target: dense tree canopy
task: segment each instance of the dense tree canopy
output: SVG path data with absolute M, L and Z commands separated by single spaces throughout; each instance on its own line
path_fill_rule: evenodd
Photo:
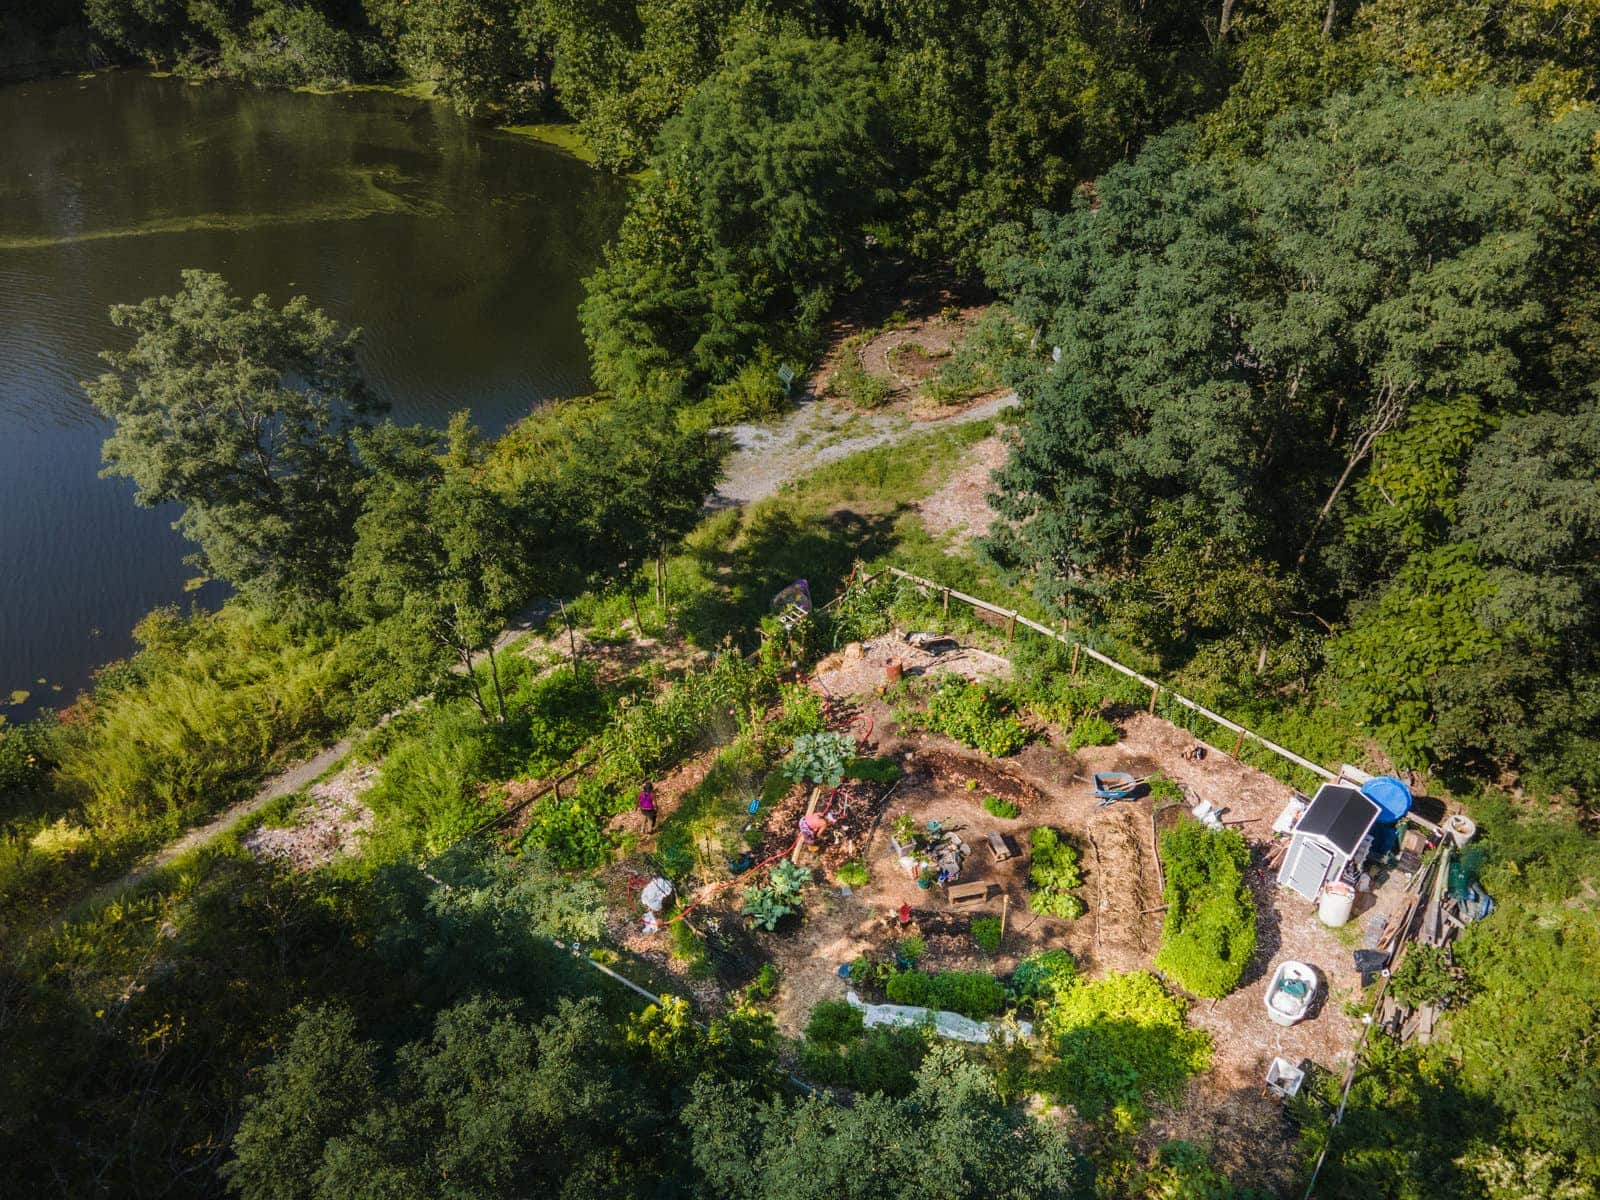
M 636 388 L 653 374 L 689 372 L 692 379 L 725 378 L 785 324 L 815 332 L 832 298 L 851 286 L 868 223 L 887 197 L 885 113 L 877 66 L 861 46 L 787 36 L 771 44 L 745 39 L 662 131 L 649 178 L 632 201 L 604 265 L 589 282 L 583 317 L 598 383 L 616 389 Z
M 1349 704 L 1405 760 L 1441 748 L 1429 722 L 1473 691 L 1507 704 L 1532 687 L 1586 690 L 1570 673 L 1588 660 L 1552 634 L 1551 621 L 1572 632 L 1594 620 L 1586 586 L 1565 566 L 1588 533 L 1581 515 L 1542 557 L 1565 580 L 1540 600 L 1542 634 L 1520 635 L 1506 622 L 1519 603 L 1512 560 L 1491 573 L 1478 555 L 1539 556 L 1542 542 L 1517 531 L 1555 496 L 1527 495 L 1515 479 L 1592 480 L 1587 449 L 1568 449 L 1562 463 L 1527 463 L 1540 444 L 1529 414 L 1587 432 L 1597 347 L 1589 331 L 1598 180 L 1590 157 L 1598 119 L 1586 109 L 1553 119 L 1497 90 L 1426 99 L 1376 87 L 1273 124 L 1258 159 L 1205 158 L 1188 130 L 1159 137 L 1133 162 L 1109 172 L 1069 214 L 1042 217 L 998 263 L 994 277 L 1061 355 L 1020 381 L 1030 407 L 1012 460 L 1000 477 L 1002 512 L 1013 521 L 992 544 L 1000 561 L 1031 571 L 1045 597 L 1103 607 L 1109 588 L 1152 567 L 1171 504 L 1185 504 L 1185 524 L 1264 564 L 1271 610 L 1250 618 L 1264 644 L 1282 637 L 1290 606 L 1310 605 L 1331 621 L 1349 600 L 1380 596 L 1333 651 Z M 1511 749 L 1492 732 L 1461 737 L 1476 720 L 1445 720 L 1450 750 Z M 1511 692 L 1472 679 L 1472 672 L 1513 670 L 1539 675 Z M 1498 669 L 1481 656 L 1496 645 L 1508 649 Z
M 634 603 L 650 561 L 693 529 L 722 466 L 721 400 L 771 394 L 776 364 L 814 361 L 824 325 L 865 279 L 893 283 L 914 267 L 969 284 L 977 263 L 1035 337 L 1008 348 L 1021 399 L 986 553 L 1013 581 L 1229 708 L 1338 731 L 1324 757 L 1528 787 L 1515 805 L 1477 796 L 1483 884 L 1501 907 L 1457 942 L 1458 1003 L 1426 1050 L 1373 1035 L 1340 1124 L 1308 1096 L 1298 1113 L 1303 1158 L 1332 1143 L 1318 1195 L 1579 1200 L 1600 1181 L 1595 840 L 1577 822 L 1539 819 L 1533 799 L 1564 791 L 1593 817 L 1600 774 L 1600 15 L 1593 0 L 1215 0 L 977 0 L 640 0 L 81 0 L 83 46 L 199 74 L 282 86 L 410 77 L 477 120 L 571 119 L 603 170 L 644 170 L 580 313 L 600 396 L 542 411 L 490 448 L 460 419 L 445 433 L 380 425 L 355 363 L 356 337 L 305 301 L 240 300 L 216 276 L 187 272 L 181 292 L 114 311 L 133 338 L 89 392 L 116 425 L 105 459 L 149 503 L 179 501 L 202 566 L 244 593 L 221 615 L 147 620 L 136 659 L 111 669 L 61 723 L 0 732 L 0 792 L 60 806 L 0 844 L 7 921 L 57 867 L 38 847 L 84 836 L 77 863 L 148 849 L 306 743 L 433 693 L 366 743 L 389 756 L 372 808 L 413 806 L 361 861 L 295 877 L 226 847 L 0 964 L 0 1153 L 22 1185 L 68 1194 L 310 1196 L 1036 1196 L 1235 1196 L 1192 1145 L 1147 1152 L 1146 1099 L 1176 1095 L 1210 1051 L 1158 980 L 1143 973 L 1097 978 L 1039 1021 L 1057 1055 L 1039 1086 L 1076 1113 L 1041 1123 L 1015 1103 L 1024 1051 L 1004 1079 L 944 1047 L 896 1063 L 897 1093 L 836 1102 L 786 1084 L 771 1023 L 739 1002 L 703 1029 L 681 1001 L 641 1008 L 552 941 L 603 937 L 599 884 L 552 870 L 539 846 L 598 863 L 617 798 L 603 782 L 562 797 L 515 858 L 460 840 L 494 810 L 493 781 L 548 775 L 624 703 L 579 667 L 542 677 L 521 655 L 472 663 L 528 600 L 591 588 Z M 1193 851 L 1229 850 L 1206 874 L 1179 871 L 1162 968 L 1199 991 L 1224 992 L 1255 957 L 1244 849 L 1192 827 Z M 734 574 L 750 596 L 834 550 L 778 511 L 727 545 L 695 545 L 692 570 Z M 724 681 L 634 695 L 608 735 L 660 722 L 652 752 L 615 753 L 637 775 L 711 708 L 743 721 L 759 705 Z M 62 4 L 33 0 L 0 18 L 5 38 L 60 32 Z
M 343 329 L 302 296 L 277 309 L 263 295 L 246 304 L 217 275 L 186 270 L 180 293 L 112 309 L 112 321 L 134 332 L 133 347 L 104 354 L 112 370 L 86 386 L 95 405 L 117 424 L 104 449 L 108 472 L 132 479 L 141 505 L 177 502 L 186 506 L 176 526 L 201 548 L 195 560 L 206 572 L 269 598 L 328 599 L 350 550 L 359 472 L 352 435 L 379 407 L 366 389 L 355 360 L 358 332 Z

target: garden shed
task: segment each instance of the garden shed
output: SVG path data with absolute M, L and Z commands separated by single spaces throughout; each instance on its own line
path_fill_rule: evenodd
M 1356 787 L 1341 783 L 1328 783 L 1320 787 L 1290 833 L 1291 840 L 1278 875 L 1279 884 L 1290 888 L 1310 900 L 1316 900 L 1324 884 L 1341 876 L 1349 865 L 1359 868 L 1366 856 L 1371 831 L 1380 814 L 1380 806 Z

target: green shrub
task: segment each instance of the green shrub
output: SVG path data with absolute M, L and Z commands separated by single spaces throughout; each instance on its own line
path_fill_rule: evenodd
M 811 879 L 812 870 L 783 861 L 772 867 L 767 884 L 747 887 L 744 892 L 742 912 L 753 924 L 770 932 L 785 917 L 801 910 L 801 887 Z
M 897 944 L 897 953 L 899 958 L 906 963 L 914 964 L 926 955 L 926 941 L 920 934 L 913 933 L 899 940 Z
M 841 884 L 854 888 L 865 887 L 870 881 L 870 872 L 865 863 L 858 861 L 852 861 L 841 864 L 836 873 L 836 877 Z
M 1408 947 L 1399 965 L 1390 976 L 1389 991 L 1402 1003 L 1410 1007 L 1429 1005 L 1450 1009 L 1462 1003 L 1470 996 L 1465 970 L 1452 964 L 1444 947 L 1418 942 Z
M 894 389 L 890 381 L 867 372 L 860 360 L 859 352 L 849 348 L 844 354 L 842 360 L 829 377 L 827 388 L 830 395 L 844 399 L 857 408 L 873 409 L 883 406 L 892 396 Z
M 992 956 L 998 952 L 1001 944 L 1001 923 L 999 918 L 990 916 L 982 916 L 973 919 L 969 928 L 975 942 L 984 953 Z
M 984 313 L 967 332 L 962 342 L 937 373 L 923 385 L 923 395 L 937 403 L 948 405 L 957 404 L 997 389 L 1003 385 L 1006 365 L 1027 356 L 1030 339 L 1028 331 L 1001 306 L 996 305 Z
M 779 971 L 773 962 L 764 962 L 754 978 L 746 987 L 746 998 L 752 1000 L 768 1000 L 775 994 L 779 985 Z
M 822 733 L 826 728 L 823 716 L 823 697 L 813 689 L 801 684 L 785 684 L 780 687 L 781 706 L 779 714 L 769 727 L 772 733 L 781 738 L 793 739 L 802 735 Z
M 675 960 L 687 964 L 693 973 L 709 963 L 709 953 L 704 939 L 691 928 L 687 921 L 675 920 L 668 925 L 670 955 Z
M 1032 856 L 1030 879 L 1033 886 L 1029 896 L 1029 905 L 1034 911 L 1047 915 L 1070 920 L 1081 916 L 1085 910 L 1084 901 L 1073 892 L 1083 884 L 1079 864 L 1081 855 L 1077 848 L 1050 827 L 1041 826 L 1034 829 L 1029 837 Z
M 788 404 L 788 396 L 778 375 L 779 363 L 770 351 L 763 350 L 746 363 L 731 379 L 712 388 L 704 400 L 684 410 L 679 416 L 680 425 L 691 428 L 695 426 L 720 426 L 756 420 L 781 413 Z
M 546 776 L 567 762 L 591 738 L 604 730 L 613 714 L 592 664 L 582 663 L 575 668 L 561 667 L 538 679 L 532 677 L 531 664 L 520 655 L 507 655 L 501 673 L 507 700 L 508 719 L 503 737 L 515 748 L 515 772 L 530 777 Z
M 1154 965 L 1192 994 L 1217 999 L 1235 988 L 1256 949 L 1256 911 L 1246 878 L 1250 855 L 1244 837 L 1235 830 L 1212 831 L 1197 822 L 1187 821 L 1162 836 L 1161 851 L 1166 883 L 1162 942 Z
M 929 1039 L 920 1029 L 882 1026 L 866 1030 L 854 1040 L 836 1047 L 807 1041 L 802 1045 L 800 1067 L 804 1077 L 823 1085 L 847 1087 L 862 1094 L 907 1095 L 914 1089 L 918 1070 L 929 1049 Z
M 704 670 L 690 673 L 634 705 L 622 709 L 604 731 L 595 748 L 607 779 L 637 787 L 636 780 L 651 778 L 692 751 L 753 724 L 753 710 L 766 704 L 775 689 L 774 677 L 758 664 L 735 653 L 722 653 Z
M 1076 962 L 1068 950 L 1055 949 L 1032 953 L 1019 963 L 1011 978 L 1010 985 L 1012 998 L 1019 1004 L 1027 1005 L 1042 1014 L 1077 981 L 1079 976 Z
M 889 978 L 885 989 L 889 1000 L 893 1003 L 954 1012 L 980 1020 L 996 1015 L 1004 1009 L 1006 1001 L 1005 987 L 998 980 L 983 972 L 943 972 L 932 974 L 911 970 L 898 973 Z
M 46 785 L 53 758 L 52 737 L 55 722 L 41 719 L 18 726 L 7 726 L 0 717 L 0 799 L 14 795 L 38 790 Z
M 565 792 L 559 800 L 548 795 L 533 806 L 532 816 L 523 842 L 545 848 L 555 863 L 563 870 L 591 869 L 603 865 L 609 858 L 616 841 L 608 828 L 611 818 L 629 809 L 633 802 L 629 794 L 611 788 L 600 779 L 590 776 L 581 783 L 575 792 Z
M 481 785 L 499 774 L 504 764 L 496 729 L 481 724 L 475 713 L 449 706 L 430 714 L 430 721 L 419 734 L 406 739 L 390 749 L 377 782 L 365 797 L 376 818 L 380 835 L 407 849 L 435 854 L 483 825 L 497 810 L 481 793 Z
M 891 611 L 905 581 L 884 577 L 865 585 L 853 586 L 844 592 L 834 607 L 821 614 L 814 614 L 813 621 L 825 624 L 829 644 L 835 649 L 850 642 L 861 641 L 878 636 L 888 630 L 892 622 Z
M 864 1028 L 862 1010 L 844 1000 L 825 999 L 817 1003 L 810 1013 L 805 1031 L 805 1037 L 809 1042 L 830 1047 L 843 1045 L 860 1037 Z
M 1098 715 L 1090 715 L 1080 718 L 1074 725 L 1068 737 L 1068 748 L 1073 751 L 1090 746 L 1107 746 L 1115 744 L 1119 737 L 1116 727 L 1107 719 Z
M 898 968 L 896 963 L 890 959 L 873 958 L 867 955 L 861 955 L 850 963 L 849 978 L 851 985 L 859 990 L 882 995 L 886 990 L 888 982 L 897 972 Z
M 1050 1006 L 1042 1024 L 1054 1040 L 1058 1060 L 1041 1078 L 1041 1085 L 1060 1102 L 1072 1104 L 1085 1119 L 1095 1120 L 1110 1113 L 1129 1126 L 1144 1116 L 1146 1103 L 1153 1098 L 1176 1099 L 1188 1078 L 1210 1067 L 1211 1041 L 1206 1032 L 1186 1027 L 1183 1004 L 1148 972 L 1115 973 L 1098 980 L 1071 985 Z
M 1186 800 L 1186 794 L 1182 785 L 1164 773 L 1159 772 L 1147 778 L 1146 784 L 1150 800 L 1155 804 Z
M 1077 676 L 1071 674 L 1071 648 L 1053 640 L 1029 639 L 1017 643 L 1012 654 L 1015 670 L 1012 688 L 1021 705 L 1042 719 L 1068 731 L 1080 717 L 1101 714 L 1114 707 L 1142 707 L 1148 699 L 1148 690 L 1128 677 L 1088 665 L 1091 660 L 1083 660 L 1083 668 Z
M 1018 818 L 1022 809 L 1015 803 L 990 794 L 982 799 L 982 806 L 986 812 L 995 817 L 1008 820 Z
M 939 680 L 932 693 L 925 713 L 911 716 L 911 721 L 996 757 L 1004 757 L 1021 748 L 1028 740 L 1027 732 L 1015 715 L 1009 702 L 988 684 L 973 683 L 953 675 L 946 675 Z

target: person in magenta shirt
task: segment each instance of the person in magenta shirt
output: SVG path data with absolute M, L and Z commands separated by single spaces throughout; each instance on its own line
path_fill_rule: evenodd
M 652 782 L 647 781 L 643 788 L 638 795 L 637 805 L 644 819 L 646 831 L 654 832 L 656 827 L 657 813 Z

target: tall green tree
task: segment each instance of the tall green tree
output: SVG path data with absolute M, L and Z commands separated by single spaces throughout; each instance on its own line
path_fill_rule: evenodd
M 721 478 L 728 445 L 725 437 L 698 428 L 681 428 L 671 408 L 645 400 L 616 403 L 597 412 L 597 419 L 575 430 L 568 460 L 561 474 L 561 486 L 573 513 L 573 530 L 583 548 L 580 559 L 593 578 L 625 589 L 641 632 L 635 579 L 646 563 L 657 562 L 658 602 L 665 599 L 660 593 L 661 563 L 667 549 L 699 523 L 705 504 Z
M 853 7 L 882 42 L 891 116 L 902 151 L 903 186 L 895 215 L 909 245 L 929 259 L 972 267 L 995 223 L 1027 218 L 1035 208 L 1065 206 L 1076 188 L 1170 120 L 1191 110 L 1201 100 L 1206 54 L 1191 5 L 1100 0 L 1089 3 L 1037 0 L 961 3 L 954 0 L 854 0 Z
M 848 1109 L 818 1095 L 797 1104 L 763 1104 L 747 1088 L 710 1079 L 700 1081 L 682 1117 L 693 1138 L 694 1161 L 710 1195 L 735 1200 L 820 1200 L 824 1197 L 857 1200 L 932 1198 L 954 1200 L 999 1195 L 1018 1197 L 1068 1197 L 1092 1195 L 1084 1165 L 1061 1134 L 1002 1104 L 990 1074 L 947 1047 L 935 1047 L 923 1062 L 916 1088 L 908 1098 L 863 1097 Z
M 535 547 L 512 502 L 484 479 L 484 443 L 463 412 L 453 417 L 447 434 L 385 424 L 362 438 L 363 453 L 374 471 L 362 488 L 364 508 L 356 523 L 357 539 L 344 585 L 353 603 L 371 617 L 389 617 L 411 639 L 398 652 L 430 664 L 437 685 L 465 689 L 485 721 L 505 719 L 505 705 L 493 643 L 511 614 L 540 588 Z M 473 663 L 480 651 L 488 662 L 491 694 L 486 696 Z
M 431 82 L 458 110 L 470 116 L 521 116 L 547 99 L 549 67 L 537 5 L 526 0 L 429 0 L 425 3 L 411 3 L 406 0 L 365 0 L 366 10 L 393 50 L 400 65 L 413 77 Z
M 661 131 L 652 161 L 654 177 L 631 203 L 617 241 L 588 281 L 581 313 L 598 383 L 612 390 L 635 389 L 660 369 L 686 368 L 692 381 L 726 378 L 763 342 L 787 332 L 805 337 L 816 332 L 832 298 L 853 285 L 866 244 L 865 227 L 889 199 L 888 131 L 877 64 L 862 45 L 785 35 L 770 41 L 742 40 L 728 54 L 720 70 L 699 87 Z
M 1531 770 L 1542 784 L 1590 793 L 1600 780 L 1600 561 L 1600 408 L 1580 400 L 1578 411 L 1510 415 L 1502 427 L 1478 443 L 1466 461 L 1447 544 L 1414 557 L 1331 646 L 1331 670 L 1352 717 L 1378 730 L 1386 744 L 1417 761 L 1425 754 L 1486 768 Z
M 274 600 L 299 602 L 332 599 L 350 551 L 361 471 L 353 438 L 382 407 L 366 388 L 355 356 L 360 332 L 343 328 L 301 295 L 279 309 L 263 294 L 246 303 L 216 274 L 189 270 L 178 293 L 111 309 L 112 322 L 134 334 L 133 346 L 101 355 L 112 369 L 84 387 L 97 408 L 116 424 L 103 449 L 107 473 L 132 479 L 141 506 L 176 502 L 186 507 L 174 526 L 200 547 L 191 561 L 241 590 Z
M 1062 359 L 1041 364 L 1020 382 L 1028 407 L 1019 447 L 1001 477 L 1004 513 L 1021 524 L 996 538 L 996 550 L 1018 564 L 1033 564 L 1048 595 L 1092 592 L 1105 572 L 1125 571 L 1147 549 L 1157 502 L 1185 497 L 1204 506 L 1216 531 L 1293 570 L 1329 572 L 1336 587 L 1355 588 L 1392 546 L 1347 546 L 1340 535 L 1357 484 L 1374 458 L 1404 445 L 1393 437 L 1422 405 L 1489 412 L 1536 398 L 1564 405 L 1570 359 L 1593 360 L 1574 302 L 1587 303 L 1582 278 L 1595 251 L 1590 215 L 1600 195 L 1587 148 L 1598 124 L 1592 113 L 1572 113 L 1554 122 L 1498 91 L 1431 100 L 1379 88 L 1277 124 L 1261 159 L 1241 164 L 1197 157 L 1193 135 L 1179 130 L 1101 180 L 1094 200 L 1061 217 L 1045 217 L 1000 265 L 995 277 Z

